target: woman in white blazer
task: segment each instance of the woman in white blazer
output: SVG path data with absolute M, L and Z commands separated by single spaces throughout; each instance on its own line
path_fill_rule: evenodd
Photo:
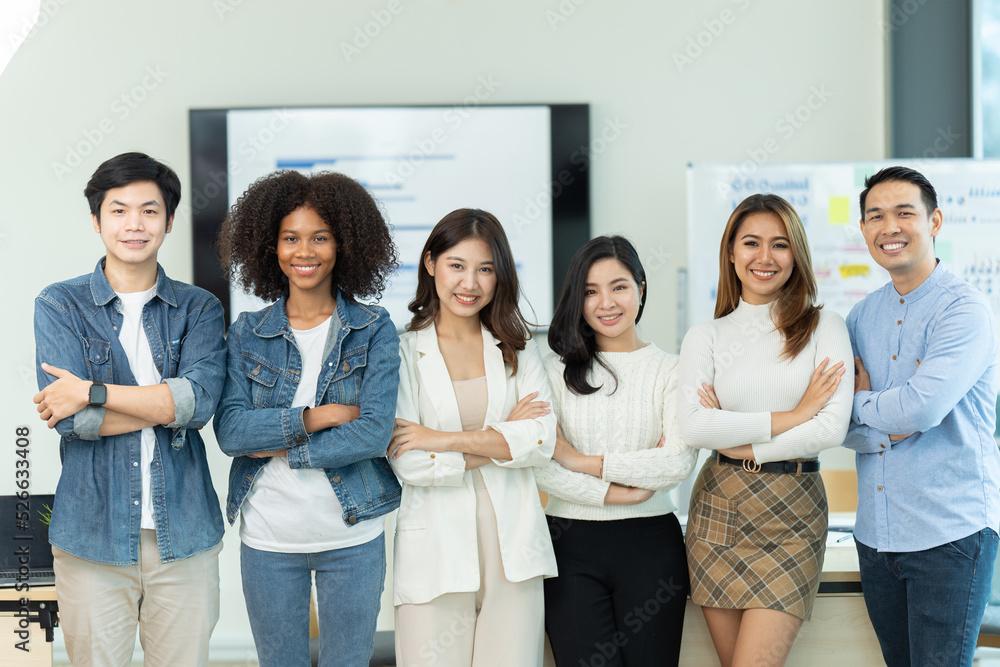
M 557 574 L 545 517 L 534 480 L 533 468 L 546 465 L 554 450 L 556 431 L 543 364 L 517 305 L 519 291 L 515 267 L 504 230 L 494 216 L 481 210 L 460 209 L 449 214 L 433 229 L 421 255 L 416 298 L 408 306 L 415 316 L 400 340 L 401 365 L 396 427 L 389 450 L 390 464 L 404 486 L 394 545 L 394 597 L 398 664 L 411 665 L 541 665 L 543 649 L 543 578 Z

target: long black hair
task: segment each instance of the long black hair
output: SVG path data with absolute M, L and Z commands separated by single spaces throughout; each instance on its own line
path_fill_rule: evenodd
M 617 377 L 612 369 L 596 355 L 597 347 L 593 329 L 586 322 L 583 315 L 587 278 L 592 264 L 605 259 L 616 259 L 629 271 L 640 289 L 641 294 L 636 323 L 641 319 L 648 291 L 643 267 L 634 246 L 624 237 L 616 235 L 596 237 L 579 249 L 572 259 L 548 334 L 548 342 L 551 349 L 559 355 L 565 366 L 564 377 L 566 384 L 573 393 L 580 395 L 589 395 L 601 389 L 589 384 L 586 378 L 595 360 L 615 378 L 617 389 Z

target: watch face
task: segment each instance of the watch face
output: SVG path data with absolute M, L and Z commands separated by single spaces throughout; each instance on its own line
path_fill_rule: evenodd
M 89 399 L 90 406 L 103 406 L 106 401 L 107 389 L 105 385 L 99 385 L 95 384 L 90 387 Z

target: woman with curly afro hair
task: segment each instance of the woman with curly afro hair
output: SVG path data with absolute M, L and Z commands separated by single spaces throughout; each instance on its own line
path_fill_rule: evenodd
M 310 176 L 290 171 L 273 173 L 254 182 L 232 208 L 220 232 L 219 245 L 222 263 L 234 283 L 273 304 L 257 312 L 242 313 L 227 334 L 227 377 L 214 425 L 221 449 L 233 458 L 226 515 L 232 524 L 241 510 L 241 566 L 245 600 L 261 667 L 309 665 L 309 611 L 313 572 L 316 580 L 321 665 L 367 665 L 371 655 L 385 572 L 384 516 L 399 505 L 400 487 L 384 456 L 392 434 L 399 375 L 398 335 L 384 308 L 359 302 L 358 298 L 379 297 L 396 265 L 396 250 L 377 204 L 359 183 L 341 174 L 327 173 Z

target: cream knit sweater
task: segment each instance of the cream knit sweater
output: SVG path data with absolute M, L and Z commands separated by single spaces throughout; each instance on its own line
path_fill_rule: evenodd
M 751 305 L 741 300 L 736 310 L 724 317 L 692 327 L 684 338 L 679 366 L 678 419 L 682 436 L 694 448 L 721 449 L 752 443 L 756 461 L 760 463 L 815 456 L 820 450 L 841 445 L 846 437 L 853 404 L 853 357 L 849 336 L 843 319 L 832 311 L 822 310 L 817 328 L 806 347 L 793 360 L 782 360 L 783 339 L 770 319 L 770 305 Z M 789 411 L 797 406 L 810 382 L 813 371 L 826 356 L 832 365 L 844 360 L 847 370 L 836 392 L 818 414 L 809 421 L 771 438 L 771 411 Z M 721 411 L 701 407 L 697 391 L 703 381 L 712 384 L 721 405 Z
M 603 479 L 567 470 L 553 460 L 535 472 L 538 487 L 550 495 L 545 512 L 552 516 L 584 520 L 611 520 L 660 515 L 676 511 L 669 490 L 688 476 L 695 466 L 696 453 L 679 438 L 675 420 L 678 356 L 661 352 L 653 343 L 638 350 L 625 353 L 598 353 L 614 369 L 618 382 L 596 362 L 588 376 L 590 384 L 602 388 L 588 396 L 577 396 L 566 387 L 563 377 L 564 364 L 554 355 L 546 359 L 546 367 L 553 394 L 557 419 L 567 439 L 579 452 L 589 455 L 604 455 Z M 643 503 L 629 506 L 604 506 L 604 499 L 611 483 L 654 490 L 656 494 Z M 662 435 L 667 435 L 665 446 L 657 448 Z

